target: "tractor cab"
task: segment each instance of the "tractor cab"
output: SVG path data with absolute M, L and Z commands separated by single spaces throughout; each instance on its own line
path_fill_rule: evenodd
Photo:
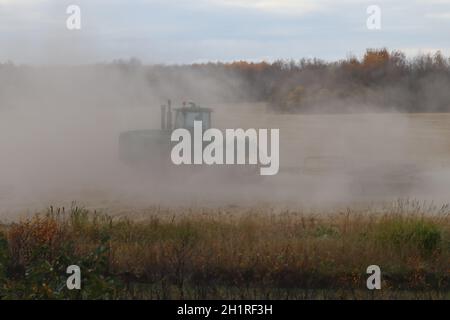
M 190 104 L 183 103 L 183 107 L 176 109 L 174 109 L 175 113 L 174 129 L 183 128 L 189 130 L 194 130 L 194 121 L 202 121 L 203 130 L 211 129 L 211 116 L 212 110 L 208 108 L 204 108 L 197 105 L 191 102 Z
M 171 135 L 173 130 L 182 128 L 194 132 L 194 121 L 202 121 L 203 132 L 211 128 L 211 109 L 201 107 L 193 103 L 183 103 L 182 107 L 172 109 L 172 103 L 169 99 L 167 105 L 161 105 L 161 129 L 150 129 L 126 131 L 121 133 L 119 137 L 119 155 L 123 162 L 135 166 L 154 164 L 168 163 L 170 159 L 170 149 L 172 148 Z

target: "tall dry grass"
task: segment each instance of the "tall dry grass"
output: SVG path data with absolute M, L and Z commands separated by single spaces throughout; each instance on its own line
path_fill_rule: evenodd
M 412 201 L 400 201 L 383 208 L 370 208 L 328 213 L 307 213 L 299 211 L 277 211 L 265 208 L 177 209 L 151 208 L 140 217 L 113 217 L 76 207 L 68 211 L 51 209 L 45 214 L 2 228 L 8 251 L 10 270 L 3 273 L 12 287 L 26 277 L 25 273 L 34 265 L 38 251 L 40 260 L 45 260 L 49 267 L 61 263 L 61 255 L 66 263 L 75 264 L 83 257 L 88 257 L 101 248 L 105 249 L 94 260 L 80 263 L 97 266 L 89 277 L 109 278 L 110 284 L 91 289 L 96 298 L 150 298 L 155 299 L 188 298 L 368 298 L 375 296 L 366 290 L 366 268 L 370 265 L 379 265 L 382 270 L 383 288 L 376 297 L 417 297 L 448 298 L 450 291 L 450 222 L 448 206 L 438 207 Z M 57 298 L 65 296 L 62 290 Z M 103 297 L 101 290 L 109 293 Z M 46 275 L 51 278 L 52 270 Z

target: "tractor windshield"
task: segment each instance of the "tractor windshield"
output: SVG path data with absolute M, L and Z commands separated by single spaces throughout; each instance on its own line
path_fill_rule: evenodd
M 187 112 L 182 112 L 178 113 L 176 118 L 176 122 L 175 124 L 177 128 L 184 128 L 189 130 L 193 130 L 194 126 L 194 121 L 202 121 L 203 130 L 209 129 L 210 127 L 210 115 L 208 112 L 194 111 L 189 111 Z

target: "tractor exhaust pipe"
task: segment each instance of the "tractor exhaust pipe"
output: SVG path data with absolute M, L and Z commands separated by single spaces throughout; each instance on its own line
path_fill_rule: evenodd
M 166 130 L 166 107 L 165 105 L 161 105 L 161 130 Z
M 168 100 L 168 106 L 167 117 L 167 121 L 166 130 L 170 130 L 169 131 L 173 129 L 172 126 L 172 104 L 171 100 Z

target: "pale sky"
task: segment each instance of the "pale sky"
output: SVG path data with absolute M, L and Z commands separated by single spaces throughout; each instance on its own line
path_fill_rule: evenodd
M 0 0 L 0 63 L 10 60 L 16 63 L 38 64 L 55 63 L 71 64 L 105 62 L 121 58 L 136 57 L 146 63 L 185 63 L 211 61 L 253 60 L 299 59 L 303 57 L 315 57 L 331 60 L 344 58 L 350 54 L 360 55 L 366 48 L 385 47 L 402 50 L 409 55 L 439 50 L 450 56 L 450 0 L 384 0 L 376 1 L 352 0 L 142 0 Z M 81 9 L 81 30 L 70 31 L 66 28 L 67 10 L 68 5 L 78 5 Z M 381 30 L 367 30 L 366 23 L 368 16 L 366 10 L 369 5 L 378 5 L 381 9 Z

